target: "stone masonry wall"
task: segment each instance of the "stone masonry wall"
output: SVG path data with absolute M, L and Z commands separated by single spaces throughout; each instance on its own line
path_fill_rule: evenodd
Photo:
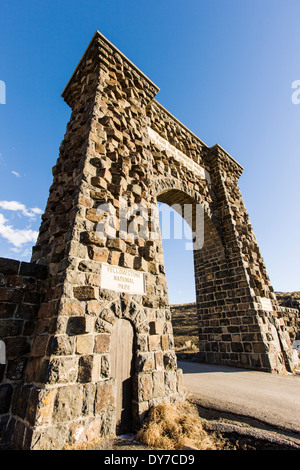
M 300 339 L 300 314 L 298 309 L 291 308 L 287 307 L 279 306 L 277 312 L 277 316 L 280 321 L 284 324 L 287 331 L 289 335 L 291 343 L 295 341 Z
M 14 426 L 14 414 L 19 412 L 16 411 L 17 401 L 12 399 L 18 395 L 18 390 L 24 379 L 24 375 L 25 367 L 30 357 L 32 342 L 35 330 L 38 310 L 42 295 L 44 279 L 46 278 L 47 274 L 45 267 L 31 263 L 22 262 L 10 259 L 0 258 L 0 340 L 4 342 L 6 353 L 5 363 L 0 365 L 0 441 L 2 437 L 5 429 L 7 429 L 6 438 L 9 439 L 10 433 Z
M 279 347 L 278 329 L 284 337 L 287 332 L 277 325 L 276 314 L 277 302 L 245 208 L 238 184 L 238 180 L 242 172 L 242 167 L 219 146 L 208 148 L 205 144 L 178 121 L 156 101 L 152 101 L 147 108 L 147 114 L 151 120 L 151 127 L 167 145 L 162 144 L 158 138 L 151 142 L 151 152 L 154 159 L 153 166 L 153 192 L 157 200 L 170 205 L 177 204 L 183 208 L 184 204 L 201 205 L 205 214 L 203 222 L 203 245 L 200 250 L 194 249 L 196 295 L 199 320 L 200 357 L 203 362 L 223 363 L 264 370 L 284 371 L 286 367 L 293 363 L 292 353 L 287 342 L 283 340 Z M 203 169 L 202 177 L 187 168 L 176 155 L 177 150 L 182 152 Z M 267 312 L 260 304 L 266 300 L 271 306 Z M 194 231 L 193 220 L 187 220 Z M 176 148 L 173 152 L 169 144 Z

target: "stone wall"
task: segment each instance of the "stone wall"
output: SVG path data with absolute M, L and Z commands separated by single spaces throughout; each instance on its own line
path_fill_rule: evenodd
M 223 149 L 219 145 L 209 148 L 196 136 L 184 126 L 157 102 L 153 100 L 147 107 L 147 114 L 150 119 L 151 152 L 153 157 L 153 174 L 152 189 L 155 199 L 171 206 L 176 205 L 195 233 L 195 207 L 201 205 L 204 213 L 203 224 L 203 241 L 198 249 L 194 246 L 195 281 L 197 306 L 199 317 L 200 355 L 202 362 L 221 363 L 269 371 L 283 372 L 287 366 L 291 370 L 293 361 L 289 345 L 285 342 L 285 350 L 279 343 L 275 316 L 270 312 L 276 312 L 277 303 L 243 200 L 238 184 L 243 168 Z M 191 215 L 185 217 L 183 207 L 188 204 L 192 206 Z M 182 154 L 192 160 L 192 165 L 185 164 Z
M 44 266 L 8 259 L 0 258 L 0 339 L 4 342 L 6 353 L 5 364 L 0 364 L 0 440 L 5 430 L 9 430 L 6 434 L 6 438 L 9 439 L 11 431 L 14 427 L 14 415 L 16 413 L 17 402 L 12 399 L 18 395 L 18 389 L 24 380 L 25 367 L 30 357 L 32 344 L 37 320 L 37 314 L 42 295 L 44 281 L 48 272 Z
M 285 326 L 286 329 L 289 335 L 291 343 L 295 341 L 300 339 L 300 313 L 298 309 L 291 308 L 287 307 L 279 306 L 277 312 L 277 316 Z

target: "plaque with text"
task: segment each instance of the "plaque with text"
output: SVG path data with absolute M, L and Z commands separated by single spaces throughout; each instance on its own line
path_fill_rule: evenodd
M 143 272 L 139 271 L 103 263 L 101 265 L 101 275 L 100 288 L 112 290 L 118 292 L 123 292 L 142 295 L 145 294 L 145 276 Z

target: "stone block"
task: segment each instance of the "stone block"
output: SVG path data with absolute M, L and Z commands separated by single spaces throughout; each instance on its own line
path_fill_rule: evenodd
M 136 339 L 137 349 L 137 350 L 141 352 L 145 352 L 148 351 L 148 335 L 144 334 L 138 334 Z
M 75 317 L 75 316 L 69 318 L 67 324 L 67 334 L 70 335 L 80 335 L 85 333 L 86 331 L 86 318 L 84 317 Z
M 77 286 L 79 287 L 74 287 L 73 290 L 74 297 L 78 299 L 79 300 L 91 300 L 96 298 L 95 294 L 95 290 L 94 287 L 90 286 Z
M 162 335 L 161 337 L 161 341 L 162 349 L 165 351 L 169 349 L 170 349 L 169 340 L 169 335 Z
M 163 352 L 161 351 L 156 351 L 155 353 L 154 351 L 155 365 L 155 369 L 158 370 L 162 370 L 164 368 L 163 357 Z
M 95 339 L 94 352 L 97 353 L 104 353 L 109 351 L 110 345 L 110 336 L 109 334 L 101 333 L 103 334 L 99 334 L 95 335 Z
M 103 381 L 97 383 L 96 386 L 95 409 L 95 413 L 96 415 L 100 413 L 106 408 L 111 405 L 114 406 L 115 404 L 115 394 L 114 385 L 112 381 Z
M 52 337 L 49 342 L 49 355 L 63 356 L 72 355 L 74 351 L 75 347 L 75 336 L 63 335 L 59 335 Z
M 166 395 L 172 395 L 176 393 L 177 391 L 177 380 L 176 371 L 167 371 L 169 372 L 165 372 L 165 376 L 164 380 L 165 384 L 165 391 Z
M 0 338 L 4 338 L 10 336 L 17 336 L 21 334 L 22 329 L 23 325 L 23 321 L 21 320 L 13 319 L 9 319 L 7 320 L 1 320 L 0 327 Z
M 177 362 L 175 352 L 171 351 L 165 354 L 164 353 L 163 359 L 165 370 L 175 370 L 177 366 Z
M 12 259 L 2 258 L 1 256 L 0 261 L 0 272 L 6 275 L 9 275 L 18 274 L 20 263 L 20 261 L 17 261 Z
M 78 379 L 77 377 L 78 382 L 82 383 L 86 383 L 91 382 L 99 378 L 99 370 L 97 369 L 98 363 L 98 358 L 91 354 L 89 355 L 83 355 L 79 357 L 78 366 Z
M 82 408 L 82 387 L 78 385 L 68 385 L 70 386 L 59 387 L 57 391 L 53 406 L 53 421 L 56 423 L 61 422 L 65 422 L 73 420 L 81 416 Z
M 106 238 L 102 236 L 99 233 L 95 232 L 82 232 L 81 237 L 82 244 L 83 243 L 87 245 L 93 245 L 101 247 L 104 247 L 106 242 Z
M 35 337 L 32 347 L 31 352 L 32 357 L 42 357 L 46 355 L 46 352 L 48 344 L 49 339 L 49 335 L 40 335 Z
M 48 274 L 48 270 L 47 266 L 40 264 L 31 263 L 25 262 L 21 262 L 20 270 L 18 275 L 32 277 L 42 279 L 46 279 Z
M 57 384 L 55 383 L 65 384 L 69 383 L 76 382 L 78 374 L 78 357 L 55 357 L 50 359 L 49 363 L 48 376 L 48 380 L 50 384 Z
M 94 343 L 94 335 L 90 334 L 85 334 L 83 335 L 78 335 L 76 338 L 76 353 L 85 355 L 87 354 L 91 354 L 93 353 Z
M 134 269 L 139 270 L 146 272 L 148 271 L 148 264 L 146 260 L 143 257 L 139 256 L 135 256 L 134 258 L 133 265 Z
M 27 361 L 27 357 L 20 357 L 22 358 L 17 358 L 7 361 L 6 378 L 6 379 L 14 381 L 18 381 L 22 379 Z
M 56 396 L 57 390 L 56 388 L 48 389 L 32 388 L 30 392 L 30 401 L 29 405 L 27 409 L 26 418 L 31 425 L 38 425 L 50 423 L 52 419 L 52 415 L 54 402 Z
M 126 250 L 126 245 L 125 241 L 119 238 L 114 238 L 116 239 L 108 239 L 106 245 L 106 246 L 114 251 L 125 252 Z
M 157 351 L 161 349 L 161 336 L 159 335 L 150 335 L 148 339 L 149 341 L 149 351 Z
M 142 401 L 148 401 L 152 399 L 153 397 L 153 384 L 152 375 L 150 374 L 143 374 L 139 376 L 139 386 L 138 384 L 139 390 L 139 400 Z
M 3 318 L 8 318 L 12 317 L 16 309 L 16 305 L 12 303 L 1 303 L 0 306 L 0 317 L 1 321 Z
M 29 444 L 30 446 L 30 450 L 44 451 L 55 450 L 61 450 L 64 446 L 68 439 L 69 433 L 69 427 L 59 424 L 57 425 L 49 425 L 45 427 L 33 429 L 31 432 Z
M 57 302 L 55 301 L 53 302 L 42 303 L 40 306 L 38 313 L 39 318 L 50 318 L 56 315 L 57 313 Z M 21 310 L 23 311 L 24 309 L 24 305 L 23 305 Z
M 11 384 L 0 384 L 0 414 L 4 414 L 8 412 L 10 408 L 13 391 L 13 388 Z
M 17 303 L 21 302 L 21 301 L 23 297 L 23 293 L 24 292 L 13 289 L 11 289 L 4 287 L 0 287 L 0 302 L 10 302 Z
M 22 303 L 17 306 L 16 314 L 15 317 L 18 318 L 26 320 L 34 320 L 37 318 L 39 309 L 39 304 L 34 305 L 30 304 Z
M 13 398 L 11 412 L 16 416 L 22 419 L 25 419 L 27 410 L 27 407 L 29 403 L 29 398 L 32 387 L 27 385 L 18 384 L 15 388 Z
M 158 371 L 160 372 L 154 372 L 153 375 L 153 398 L 157 398 L 162 397 L 165 395 L 165 385 L 164 372 L 162 371 Z
M 164 322 L 160 321 L 151 321 L 153 322 L 149 322 L 150 331 L 150 335 L 162 335 L 164 331 Z
M 121 253 L 119 264 L 120 266 L 125 267 L 132 269 L 133 269 L 134 265 L 134 256 L 130 254 L 126 253 Z
M 155 259 L 156 255 L 156 249 L 154 243 L 154 241 L 147 241 L 145 244 L 143 251 L 143 254 L 145 258 L 147 261 L 151 261 Z
M 83 402 L 82 411 L 83 417 L 94 415 L 94 406 L 96 389 L 96 385 L 93 383 L 85 383 L 87 384 L 82 384 L 83 396 Z
M 110 377 L 110 363 L 109 356 L 107 355 L 103 355 L 101 356 L 100 365 L 100 373 L 101 377 L 105 379 Z
M 185 389 L 183 379 L 183 373 L 182 369 L 177 369 L 176 373 L 177 379 L 177 392 L 183 397 L 185 393 Z
M 88 252 L 89 258 L 95 261 L 100 262 L 107 262 L 109 253 L 108 249 L 104 247 L 100 248 L 96 246 L 89 246 L 88 248 Z
M 76 299 L 74 300 L 70 300 L 62 301 L 59 308 L 59 314 L 62 316 L 84 316 L 85 312 L 85 309 L 83 304 L 77 300 Z
M 30 346 L 29 339 L 26 337 L 20 336 L 18 337 L 9 337 L 5 339 L 6 350 L 6 354 L 7 358 L 20 357 L 25 355 L 29 353 L 30 351 Z
M 137 370 L 139 373 L 152 371 L 155 367 L 154 353 L 139 353 L 137 357 Z
M 119 265 L 121 253 L 116 251 L 111 252 L 111 250 L 109 253 L 108 262 L 113 265 L 117 266 Z
M 95 145 L 95 150 L 96 152 L 101 154 L 104 155 L 106 154 L 106 149 L 105 145 L 101 144 L 96 142 Z
M 103 214 L 99 214 L 95 208 L 91 208 L 86 211 L 86 219 L 88 220 L 96 223 L 101 221 L 102 219 L 103 221 Z

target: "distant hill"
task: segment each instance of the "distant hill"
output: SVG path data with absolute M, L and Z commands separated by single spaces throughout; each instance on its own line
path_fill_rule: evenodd
M 172 321 L 175 347 L 176 352 L 185 352 L 193 353 L 199 351 L 198 344 L 198 327 L 196 307 L 196 303 L 188 303 L 186 304 L 179 304 L 171 306 Z
M 296 291 L 294 292 L 290 292 L 284 293 L 280 292 L 276 292 L 276 296 L 278 301 L 280 305 L 294 308 L 298 308 L 300 311 L 300 291 Z

